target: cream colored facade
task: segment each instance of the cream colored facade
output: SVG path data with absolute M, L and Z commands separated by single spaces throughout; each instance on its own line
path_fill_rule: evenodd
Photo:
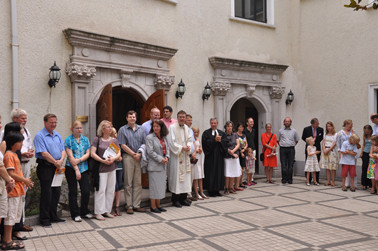
M 276 132 L 281 127 L 283 118 L 290 115 L 293 119 L 293 126 L 300 134 L 312 117 L 318 117 L 322 126 L 329 120 L 333 121 L 339 130 L 344 119 L 353 118 L 355 130 L 361 135 L 363 125 L 367 124 L 370 112 L 377 111 L 375 85 L 378 81 L 375 71 L 375 50 L 377 34 L 375 26 L 378 21 L 378 12 L 373 10 L 355 12 L 342 6 L 348 1 L 336 0 L 268 0 L 268 24 L 245 22 L 233 17 L 233 0 L 178 0 L 174 1 L 152 0 L 73 1 L 69 0 L 53 2 L 45 0 L 26 1 L 12 0 L 17 3 L 19 107 L 27 110 L 29 114 L 28 127 L 34 134 L 43 127 L 42 116 L 50 111 L 58 115 L 58 130 L 64 138 L 70 134 L 69 126 L 75 116 L 84 115 L 89 117 L 89 122 L 85 124 L 86 134 L 93 137 L 95 129 L 95 112 L 94 107 L 103 87 L 108 84 L 136 89 L 144 100 L 155 91 L 162 88 L 157 83 L 157 79 L 168 78 L 165 88 L 167 95 L 166 101 L 176 112 L 182 108 L 193 115 L 193 124 L 204 130 L 208 127 L 208 119 L 216 115 L 222 123 L 229 119 L 232 106 L 240 99 L 248 99 L 258 111 L 258 131 L 262 134 L 265 122 L 272 122 Z M 11 0 L 2 0 L 0 4 L 0 47 L 1 79 L 0 112 L 4 124 L 10 120 L 9 114 L 12 109 L 12 99 Z M 64 31 L 84 31 L 87 40 L 93 36 L 109 41 L 103 48 L 88 41 L 73 45 Z M 55 89 L 47 86 L 49 69 L 55 60 L 63 75 Z M 88 67 L 86 78 L 71 73 L 74 64 Z M 207 82 L 211 83 L 213 91 L 209 100 L 202 101 L 202 92 Z M 186 86 L 186 91 L 182 99 L 176 99 L 177 84 L 182 79 Z M 299 142 L 296 158 L 299 164 L 304 160 L 304 142 Z M 112 37 L 117 38 L 118 46 L 123 48 L 132 42 L 137 42 L 134 48 L 115 50 L 111 43 Z M 290 88 L 296 96 L 292 105 L 285 105 L 285 99 Z M 145 49 L 149 44 L 160 56 Z

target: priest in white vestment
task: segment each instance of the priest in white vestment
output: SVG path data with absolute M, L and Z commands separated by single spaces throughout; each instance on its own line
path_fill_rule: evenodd
M 186 112 L 182 110 L 178 112 L 177 117 L 178 121 L 169 127 L 169 135 L 168 133 L 170 151 L 169 170 L 168 177 L 169 191 L 172 192 L 172 202 L 174 206 L 179 207 L 186 206 L 190 206 L 190 203 L 187 199 L 187 193 L 191 192 L 191 167 L 189 155 L 193 141 L 189 128 L 185 123 L 186 117 Z

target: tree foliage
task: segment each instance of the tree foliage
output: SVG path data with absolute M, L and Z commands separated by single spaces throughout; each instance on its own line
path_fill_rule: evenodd
M 374 9 L 378 9 L 378 7 L 377 0 L 375 0 L 367 4 L 363 5 L 360 4 L 362 0 L 356 0 L 358 1 L 352 0 L 350 0 L 350 4 L 348 5 L 344 5 L 344 7 L 351 8 L 353 8 L 354 11 L 363 10 L 367 10 L 370 5 L 372 4 L 372 8 Z

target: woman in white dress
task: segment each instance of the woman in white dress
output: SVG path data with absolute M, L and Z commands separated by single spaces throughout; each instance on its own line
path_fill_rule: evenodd
M 336 170 L 338 169 L 339 163 L 339 158 L 336 146 L 336 142 L 337 134 L 336 135 L 334 124 L 330 121 L 326 123 L 326 132 L 324 138 L 322 142 L 322 152 L 321 156 L 320 163 L 319 162 L 320 167 L 326 169 L 327 181 L 324 186 L 335 186 L 335 182 Z
M 241 169 L 238 157 L 238 152 L 240 145 L 237 134 L 233 132 L 233 122 L 227 121 L 225 125 L 227 144 L 228 151 L 225 160 L 225 194 L 236 193 L 235 189 L 233 187 L 234 182 L 241 174 Z M 238 190 L 243 190 L 239 188 Z

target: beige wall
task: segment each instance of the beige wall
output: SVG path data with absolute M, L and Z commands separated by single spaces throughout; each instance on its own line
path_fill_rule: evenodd
M 333 121 L 339 131 L 344 120 L 349 118 L 353 120 L 356 132 L 362 137 L 362 129 L 364 125 L 370 123 L 368 116 L 368 84 L 378 81 L 376 62 L 376 53 L 378 33 L 376 27 L 378 20 L 378 12 L 373 10 L 355 12 L 343 7 L 346 1 L 340 0 L 335 1 L 321 0 L 301 0 L 300 4 L 299 27 L 299 38 L 297 46 L 297 65 L 294 75 L 298 76 L 298 83 L 293 89 L 295 96 L 293 107 L 294 126 L 300 130 L 307 125 L 312 117 L 318 117 L 322 127 L 329 120 Z M 302 157 L 304 152 L 304 144 L 301 144 L 301 154 L 297 157 Z
M 184 97 L 176 102 L 174 95 L 178 85 L 173 86 L 169 94 L 169 100 L 175 111 L 183 108 L 194 115 L 194 124 L 202 128 L 208 127 L 208 117 L 213 116 L 213 97 L 203 103 L 201 97 L 206 82 L 212 80 L 213 71 L 208 61 L 209 56 L 219 56 L 244 60 L 284 64 L 291 65 L 291 49 L 290 0 L 275 1 L 275 15 L 276 29 L 256 25 L 241 23 L 230 20 L 230 0 L 187 1 L 179 0 L 177 5 L 157 0 L 115 0 L 111 1 L 95 0 L 88 2 L 70 0 L 53 2 L 45 0 L 37 1 L 18 1 L 18 23 L 20 48 L 19 57 L 20 106 L 29 112 L 29 126 L 34 134 L 43 126 L 42 117 L 47 112 L 57 113 L 59 119 L 58 130 L 65 138 L 69 133 L 68 127 L 71 121 L 71 84 L 68 77 L 63 71 L 71 53 L 71 48 L 64 37 L 62 31 L 67 28 L 72 28 L 178 49 L 177 53 L 169 63 L 171 74 L 176 76 L 176 85 L 182 78 L 188 88 Z M 10 61 L 10 12 L 9 1 L 2 0 L 0 6 L 2 23 L 8 24 L 1 26 L 1 48 L 6 56 L 0 58 L 2 78 L 0 84 L 6 91 L 2 94 L 0 112 L 6 119 L 11 109 L 9 102 L 11 95 L 10 88 L 11 82 Z M 62 72 L 62 77 L 56 88 L 50 89 L 47 85 L 49 68 L 55 59 Z

